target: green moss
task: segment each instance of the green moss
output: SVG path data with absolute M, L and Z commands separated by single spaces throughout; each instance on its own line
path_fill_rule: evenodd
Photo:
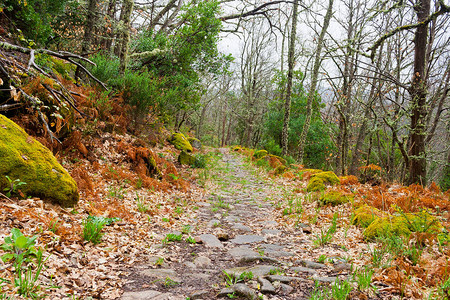
M 196 138 L 192 137 L 189 137 L 187 138 L 190 144 L 195 148 L 201 150 L 202 146 L 202 144 L 200 140 Z
M 74 74 L 76 68 L 75 65 L 69 63 L 65 63 L 63 60 L 52 57 L 49 57 L 49 59 L 52 63 L 53 64 L 52 69 L 55 73 L 58 73 L 63 77 L 68 80 L 75 81 L 70 74 Z
M 0 114 L 0 188 L 2 189 L 8 186 L 7 180 L 5 176 L 9 176 L 12 180 L 19 179 L 27 184 L 20 188 L 26 195 L 40 197 L 45 200 L 49 200 L 62 206 L 67 207 L 73 206 L 77 203 L 79 198 L 77 185 L 73 179 L 63 167 L 58 163 L 56 159 L 50 151 L 40 143 L 26 134 L 24 130 L 12 121 Z
M 364 205 L 356 210 L 353 217 L 351 221 L 353 225 L 355 225 L 366 228 L 367 227 L 375 220 L 382 216 L 382 214 L 379 210 L 374 207 L 368 206 L 369 205 Z
M 194 165 L 195 161 L 195 157 L 189 154 L 185 151 L 182 151 L 179 156 L 178 158 L 178 162 L 181 164 L 186 165 L 190 165 L 190 166 Z
M 319 178 L 315 177 L 311 178 L 307 186 L 307 192 L 321 191 L 325 190 L 325 186 L 323 180 Z
M 408 236 L 411 232 L 409 228 L 407 223 L 403 217 L 399 216 L 387 216 L 385 217 L 377 218 L 366 228 L 363 234 L 366 239 L 371 240 L 375 239 L 377 237 L 387 236 L 389 235 Z
M 268 152 L 265 150 L 260 150 L 256 151 L 253 155 L 253 156 L 255 159 L 259 159 L 264 157 L 268 155 Z
M 330 204 L 333 206 L 335 206 L 346 203 L 352 200 L 353 198 L 352 196 L 346 195 L 338 191 L 330 191 L 326 193 L 321 197 L 320 197 L 318 201 L 321 206 L 324 206 Z
M 175 148 L 183 151 L 192 152 L 193 150 L 192 146 L 186 137 L 181 133 L 173 133 L 173 134 L 169 141 L 175 146 Z
M 334 172 L 330 171 L 326 171 L 328 172 L 323 172 L 317 173 L 312 175 L 311 178 L 319 178 L 325 183 L 327 183 L 331 185 L 335 185 L 340 184 L 340 180 L 339 179 Z

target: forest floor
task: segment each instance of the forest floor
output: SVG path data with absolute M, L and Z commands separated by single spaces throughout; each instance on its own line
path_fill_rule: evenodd
M 317 247 L 316 242 L 321 230 L 329 227 L 328 210 L 322 215 L 309 203 L 305 203 L 292 189 L 300 187 L 304 183 L 271 178 L 244 160 L 241 155 L 230 153 L 229 149 L 223 148 L 215 154 L 214 167 L 210 170 L 209 181 L 206 185 L 205 201 L 197 203 L 195 213 L 188 218 L 184 227 L 177 231 L 168 231 L 163 242 L 152 245 L 151 250 L 144 263 L 136 265 L 129 270 L 122 299 L 214 299 L 222 297 L 249 299 L 309 299 L 315 290 L 316 283 L 327 285 L 342 281 L 350 282 L 352 269 L 363 263 L 360 256 L 366 249 L 366 244 L 357 244 L 356 240 L 361 240 L 359 229 L 344 226 L 346 222 L 342 221 L 332 241 L 325 247 Z M 312 216 L 313 225 L 283 218 L 282 210 L 289 202 L 294 203 L 291 207 L 299 215 L 304 214 Z M 380 292 L 376 295 L 372 291 L 358 292 L 354 291 L 350 296 L 355 299 L 391 299 L 395 298 L 392 294 Z M 343 221 L 345 216 L 345 209 L 334 209 L 341 212 Z M 327 258 L 320 263 L 316 262 L 321 255 Z M 195 237 L 189 244 L 189 237 Z
M 231 298 L 256 299 L 344 299 L 349 292 L 349 299 L 424 299 L 430 290 L 425 283 L 445 277 L 448 264 L 446 250 L 433 242 L 426 250 L 420 249 L 420 265 L 389 254 L 377 243 L 364 240 L 363 229 L 351 224 L 354 203 L 350 202 L 337 206 L 319 206 L 312 193 L 306 193 L 307 176 L 277 176 L 263 168 L 255 166 L 251 158 L 228 148 L 202 150 L 208 161 L 206 168 L 196 169 L 176 164 L 177 151 L 171 146 L 161 146 L 153 150 L 162 170 L 161 180 L 138 176 L 135 170 L 140 166 L 129 159 L 132 148 L 140 141 L 129 136 L 103 133 L 90 135 L 84 141 L 90 151 L 86 159 L 80 151 L 72 151 L 61 160 L 77 181 L 81 196 L 78 205 L 72 209 L 65 209 L 38 199 L 0 198 L 0 241 L 11 234 L 11 228 L 17 228 L 27 236 L 37 236 L 37 245 L 44 249 L 45 265 L 36 279 L 29 279 L 29 297 L 55 299 L 206 299 Z M 19 275 L 12 263 L 0 262 L 0 299 L 20 299 L 18 286 L 13 284 Z M 382 191 L 383 205 L 388 205 L 389 195 L 399 196 L 407 192 L 404 187 L 373 187 L 357 184 L 337 188 L 351 191 L 367 202 L 376 189 Z M 87 221 L 94 216 L 108 221 L 102 229 L 99 243 L 93 243 L 83 238 Z M 441 209 L 442 221 L 448 220 L 447 210 Z M 36 269 L 31 267 L 31 273 L 36 275 Z M 434 201 L 445 196 L 440 193 Z

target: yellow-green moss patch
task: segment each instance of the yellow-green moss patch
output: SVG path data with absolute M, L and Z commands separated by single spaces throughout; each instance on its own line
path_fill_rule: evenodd
M 333 206 L 335 206 L 346 203 L 352 200 L 354 196 L 346 195 L 338 191 L 329 191 L 319 198 L 318 203 L 322 206 L 324 206 L 330 204 Z
M 202 144 L 200 140 L 194 137 L 189 137 L 187 138 L 189 142 L 192 146 L 192 147 L 197 149 L 200 150 L 202 149 Z
M 279 166 L 275 169 L 274 175 L 277 176 L 283 174 L 287 169 L 287 167 L 283 165 Z
M 325 187 L 323 180 L 319 178 L 315 177 L 311 178 L 307 186 L 307 192 L 322 191 L 326 188 Z
M 77 185 L 73 179 L 68 173 L 57 161 L 50 150 L 34 139 L 26 134 L 24 130 L 16 124 L 4 116 L 0 114 L 0 187 L 2 190 L 9 185 L 5 176 L 9 176 L 13 180 L 19 179 L 27 184 L 19 187 L 26 195 L 40 197 L 45 200 L 49 200 L 62 206 L 67 207 L 73 206 L 77 203 L 79 198 Z
M 363 234 L 366 239 L 371 240 L 375 239 L 376 237 L 380 237 L 389 235 L 408 236 L 411 232 L 409 228 L 407 223 L 403 217 L 399 216 L 387 216 L 385 217 L 377 218 L 366 228 Z
M 340 180 L 339 179 L 334 172 L 330 171 L 326 171 L 328 172 L 322 172 L 314 174 L 310 177 L 315 178 L 319 178 L 325 183 L 327 183 L 331 185 L 335 185 L 340 184 Z
M 406 222 L 409 229 L 414 232 L 426 232 L 436 234 L 441 233 L 443 228 L 442 225 L 436 218 L 425 211 L 423 211 L 416 213 L 410 213 L 402 214 L 401 216 Z
M 195 161 L 195 157 L 189 154 L 185 151 L 182 151 L 179 156 L 178 159 L 179 164 L 188 165 L 192 166 L 193 165 Z
M 191 152 L 193 151 L 193 147 L 192 146 L 186 137 L 181 133 L 173 133 L 169 141 L 171 143 L 175 146 L 175 148 L 183 151 Z
M 268 152 L 265 150 L 260 150 L 256 151 L 253 155 L 253 156 L 255 159 L 259 159 L 264 157 L 268 155 Z
M 382 213 L 376 208 L 371 206 L 365 205 L 363 205 L 355 211 L 352 220 L 351 220 L 353 225 L 355 225 L 366 228 L 367 227 L 375 220 L 382 216 Z

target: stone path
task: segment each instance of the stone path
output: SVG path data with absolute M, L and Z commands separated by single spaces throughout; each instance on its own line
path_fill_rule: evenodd
M 192 220 L 193 229 L 190 233 L 198 243 L 174 242 L 158 246 L 164 253 L 163 257 L 150 257 L 148 264 L 136 266 L 128 279 L 128 283 L 124 288 L 123 300 L 134 299 L 218 299 L 222 298 L 257 299 L 307 299 L 314 286 L 314 281 L 334 282 L 336 273 L 325 265 L 306 260 L 299 259 L 298 253 L 301 249 L 301 242 L 308 243 L 307 227 L 294 233 L 283 229 L 273 218 L 273 205 L 265 199 L 272 186 L 252 175 L 244 166 L 241 158 L 228 153 L 228 149 L 222 149 L 223 155 L 222 163 L 229 171 L 224 171 L 218 180 L 219 188 L 208 196 L 208 202 L 199 203 L 198 216 Z M 182 234 L 175 231 L 176 236 Z M 183 240 L 188 236 L 184 233 Z

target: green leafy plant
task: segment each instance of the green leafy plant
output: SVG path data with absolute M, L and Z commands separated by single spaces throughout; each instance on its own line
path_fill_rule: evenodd
M 154 264 L 156 266 L 162 266 L 164 262 L 164 258 L 160 257 L 158 257 Z
M 191 236 L 190 236 L 186 238 L 186 242 L 192 244 L 196 244 L 196 242 L 195 238 L 194 238 Z
M 173 280 L 169 277 L 166 277 L 164 281 L 164 286 L 169 288 L 172 287 L 173 287 L 179 284 L 179 283 Z
M 136 192 L 136 202 L 138 209 L 139 212 L 146 213 L 149 209 L 148 205 L 146 205 L 145 200 L 145 198 L 141 199 L 139 196 L 138 192 Z
M 107 218 L 95 216 L 88 216 L 83 222 L 83 238 L 84 240 L 92 242 L 94 244 L 99 244 L 103 235 L 102 230 L 105 225 L 109 225 L 121 219 L 117 218 Z
M 0 247 L 0 248 L 6 252 L 1 258 L 4 262 L 12 261 L 15 269 L 15 274 L 14 283 L 17 288 L 18 294 L 26 297 L 39 298 L 38 292 L 41 286 L 38 283 L 39 276 L 43 268 L 45 263 L 49 257 L 45 259 L 43 257 L 43 249 L 35 246 L 37 235 L 30 237 L 24 236 L 19 229 L 13 228 L 11 231 L 11 236 L 6 237 L 4 242 Z
M 12 197 L 10 196 L 19 192 L 19 187 L 28 183 L 24 182 L 23 182 L 19 179 L 12 180 L 8 175 L 5 175 L 6 178 L 9 186 L 4 188 L 3 191 L 5 191 L 7 197 Z
M 323 254 L 322 255 L 321 254 L 317 260 L 318 263 L 325 263 L 325 262 L 327 258 L 327 256 Z
M 359 291 L 363 291 L 370 288 L 377 289 L 370 283 L 372 282 L 372 278 L 374 271 L 366 267 L 366 268 L 358 270 L 354 273 L 353 278 L 353 280 L 357 283 Z
M 330 299 L 330 290 L 327 288 L 322 288 L 320 287 L 318 282 L 316 280 L 315 285 L 315 287 L 313 291 L 311 293 L 309 300 L 326 300 Z
M 165 236 L 165 237 L 162 241 L 163 244 L 165 244 L 169 242 L 176 241 L 181 241 L 182 239 L 182 234 L 176 235 L 178 234 L 170 233 Z

